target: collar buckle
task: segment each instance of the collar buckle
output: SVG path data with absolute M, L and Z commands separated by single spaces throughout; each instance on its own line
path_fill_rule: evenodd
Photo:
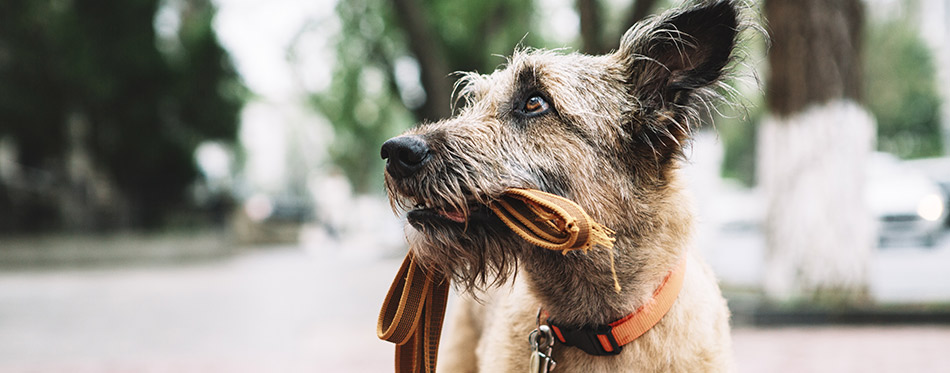
M 619 354 L 624 347 L 618 343 L 613 333 L 613 328 L 610 324 L 604 325 L 575 327 L 559 325 L 549 321 L 549 323 L 558 341 L 566 345 L 577 347 L 588 354 L 598 356 L 610 356 Z

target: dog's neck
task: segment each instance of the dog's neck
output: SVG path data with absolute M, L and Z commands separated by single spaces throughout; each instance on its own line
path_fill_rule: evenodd
M 691 234 L 691 214 L 682 196 L 677 193 L 669 196 L 675 203 L 666 205 L 668 218 L 644 232 L 643 227 L 632 224 L 614 228 L 617 232 L 614 252 L 617 277 L 621 286 L 619 294 L 615 289 L 610 267 L 610 250 L 600 247 L 596 247 L 587 252 L 570 252 L 565 255 L 555 251 L 531 248 L 526 251 L 522 262 L 529 286 L 539 299 L 543 308 L 559 323 L 577 325 L 598 325 L 613 322 L 632 312 L 650 300 L 654 292 L 686 252 Z M 679 210 L 669 211 L 671 206 L 681 206 Z

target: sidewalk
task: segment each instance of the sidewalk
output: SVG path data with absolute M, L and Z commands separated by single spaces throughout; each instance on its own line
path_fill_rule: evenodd
M 291 246 L 253 249 L 229 258 L 187 264 L 133 267 L 3 271 L 0 275 L 0 372 L 383 372 L 392 370 L 392 346 L 375 338 L 375 322 L 379 306 L 401 259 L 345 259 L 330 253 L 310 254 Z M 824 326 L 762 329 L 741 327 L 734 330 L 734 347 L 740 372 L 893 372 L 950 370 L 950 326 L 879 327 Z
M 737 328 L 733 330 L 733 341 L 739 372 L 755 373 L 760 372 L 780 373 L 865 372 L 950 372 L 950 355 L 946 352 L 950 343 L 950 326 L 939 326 L 838 326 L 771 328 Z

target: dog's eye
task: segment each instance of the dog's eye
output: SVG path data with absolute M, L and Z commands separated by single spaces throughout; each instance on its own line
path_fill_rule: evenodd
M 525 103 L 524 108 L 524 112 L 527 114 L 535 115 L 543 113 L 549 110 L 549 105 L 541 96 L 534 95 L 529 98 Z

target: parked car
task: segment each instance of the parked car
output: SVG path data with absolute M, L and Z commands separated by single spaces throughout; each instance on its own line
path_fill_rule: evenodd
M 878 231 L 881 247 L 892 241 L 918 239 L 928 246 L 934 246 L 944 227 L 944 222 L 947 217 L 947 196 L 936 182 L 917 170 L 907 166 L 894 156 L 886 153 L 874 153 L 868 165 L 867 202 L 879 225 Z
M 302 225 L 314 220 L 314 209 L 312 201 L 304 197 L 289 195 L 271 195 L 263 193 L 257 193 L 245 199 L 241 209 L 236 209 L 233 224 L 237 238 L 243 243 L 293 243 L 298 241 Z
M 929 158 L 910 160 L 901 163 L 921 172 L 931 179 L 935 181 L 942 189 L 946 198 L 950 201 L 950 157 L 937 157 L 933 158 Z M 950 228 L 950 214 L 944 214 L 947 216 L 944 220 L 945 227 Z

